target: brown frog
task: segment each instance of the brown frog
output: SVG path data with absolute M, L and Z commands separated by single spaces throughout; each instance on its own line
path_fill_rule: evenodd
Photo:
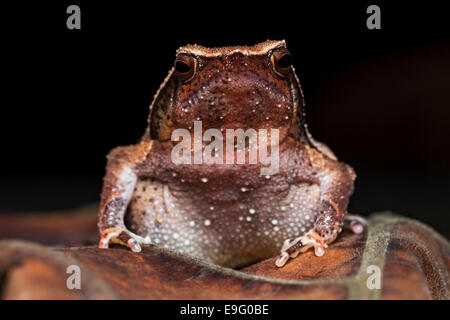
M 142 244 L 151 244 L 170 249 L 228 267 L 240 267 L 275 255 L 282 250 L 275 264 L 280 267 L 290 258 L 313 247 L 317 256 L 322 256 L 327 245 L 335 239 L 342 229 L 355 176 L 351 167 L 339 161 L 328 147 L 312 138 L 305 123 L 303 94 L 284 41 L 267 41 L 256 45 L 214 48 L 191 45 L 178 48 L 174 66 L 157 92 L 151 105 L 147 131 L 138 144 L 113 149 L 108 156 L 107 170 L 102 193 L 98 225 L 101 233 L 99 248 L 108 248 L 110 243 L 120 243 L 139 253 Z M 225 132 L 230 129 L 277 129 L 278 169 L 274 174 L 261 174 L 262 163 L 173 163 L 172 151 L 179 142 L 172 140 L 176 128 L 194 134 L 195 121 L 201 121 L 201 134 L 212 128 Z M 355 232 L 362 232 L 362 226 L 358 219 L 352 219 L 351 226 Z M 272 142 L 269 146 L 271 152 L 275 150 Z M 202 150 L 208 144 L 202 140 Z M 221 157 L 232 152 L 227 149 Z

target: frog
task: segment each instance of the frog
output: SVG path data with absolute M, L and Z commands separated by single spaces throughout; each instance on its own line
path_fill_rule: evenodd
M 328 146 L 314 139 L 310 133 L 305 120 L 304 95 L 285 40 L 268 40 L 251 46 L 204 47 L 196 44 L 183 46 L 176 51 L 175 62 L 150 104 L 147 128 L 137 144 L 116 147 L 108 155 L 100 203 L 98 226 L 100 234 L 99 248 L 109 248 L 111 244 L 120 244 L 139 254 L 144 246 L 154 246 L 166 249 L 223 267 L 238 268 L 276 256 L 275 265 L 281 267 L 294 258 L 312 248 L 319 258 L 347 225 L 356 233 L 363 232 L 364 219 L 346 214 L 349 200 L 354 189 L 355 173 L 352 167 L 340 161 Z M 173 150 L 179 142 L 173 139 L 174 132 L 180 128 L 192 134 L 196 121 L 201 121 L 203 133 L 212 128 L 225 132 L 232 129 L 277 129 L 278 171 L 272 174 L 261 175 L 262 163 L 174 163 Z

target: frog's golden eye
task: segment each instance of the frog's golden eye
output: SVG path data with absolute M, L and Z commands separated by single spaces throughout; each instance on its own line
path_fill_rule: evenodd
M 174 65 L 174 69 L 176 74 L 177 74 L 181 81 L 185 82 L 191 80 L 194 75 L 196 70 L 197 64 L 196 59 L 192 56 L 186 53 L 181 53 L 177 55 Z
M 280 75 L 283 76 L 287 74 L 290 69 L 292 65 L 292 57 L 290 53 L 287 49 L 283 48 L 279 48 L 274 50 L 271 55 L 271 62 L 275 72 Z

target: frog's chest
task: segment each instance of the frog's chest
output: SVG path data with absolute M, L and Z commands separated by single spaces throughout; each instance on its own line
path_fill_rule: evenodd
M 142 178 L 138 182 L 126 216 L 127 225 L 131 230 L 144 237 L 148 236 L 154 244 L 183 253 L 205 259 L 211 262 L 232 267 L 248 264 L 275 255 L 286 239 L 300 236 L 311 228 L 315 220 L 320 198 L 320 191 L 317 185 L 306 183 L 292 185 L 278 181 L 269 181 L 254 188 L 228 183 L 221 186 L 219 193 L 195 186 L 182 188 L 153 179 Z

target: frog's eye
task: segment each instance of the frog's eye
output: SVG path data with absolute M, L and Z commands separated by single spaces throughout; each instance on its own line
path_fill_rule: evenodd
M 184 53 L 181 53 L 177 55 L 174 65 L 174 69 L 176 74 L 177 74 L 181 81 L 185 82 L 189 80 L 194 76 L 196 69 L 196 64 L 197 66 L 196 60 L 194 57 L 188 54 Z
M 287 49 L 283 48 L 278 48 L 280 49 L 275 49 L 272 53 L 271 58 L 271 62 L 276 73 L 283 76 L 283 75 L 288 74 L 287 73 L 292 65 L 292 57 L 290 53 Z

